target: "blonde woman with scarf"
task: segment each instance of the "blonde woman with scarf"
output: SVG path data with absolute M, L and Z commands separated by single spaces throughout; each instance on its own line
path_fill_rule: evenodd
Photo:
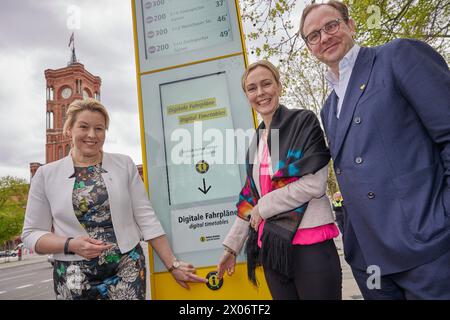
M 326 195 L 326 186 L 330 156 L 322 131 L 316 116 L 311 111 L 287 108 L 279 104 L 281 90 L 280 77 L 277 68 L 267 61 L 259 61 L 249 66 L 242 77 L 242 87 L 253 109 L 260 114 L 263 120 L 248 151 L 246 161 L 247 177 L 237 204 L 238 216 L 223 243 L 225 249 L 218 265 L 218 275 L 220 279 L 227 270 L 228 276 L 233 274 L 237 256 L 246 242 L 248 274 L 250 281 L 256 285 L 255 268 L 261 264 L 273 299 L 280 300 L 315 299 L 341 299 L 342 277 L 339 257 L 333 240 L 339 233 L 335 224 L 329 200 Z M 272 143 L 278 143 L 279 155 L 270 154 Z M 271 140 L 278 135 L 278 141 Z

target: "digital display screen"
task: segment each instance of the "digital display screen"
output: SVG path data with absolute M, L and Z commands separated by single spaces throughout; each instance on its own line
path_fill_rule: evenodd
M 232 31 L 230 27 L 230 18 L 227 0 L 141 0 L 143 23 L 145 54 L 145 59 L 149 60 L 163 56 L 176 55 L 233 41 Z

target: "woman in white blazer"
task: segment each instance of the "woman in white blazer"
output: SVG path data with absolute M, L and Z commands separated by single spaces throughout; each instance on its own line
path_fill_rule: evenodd
M 149 242 L 175 279 L 181 286 L 188 288 L 187 282 L 205 282 L 206 280 L 196 275 L 194 267 L 190 264 L 177 260 L 172 251 L 164 231 L 149 201 L 144 185 L 132 160 L 128 156 L 103 152 L 102 149 L 109 123 L 109 116 L 104 106 L 94 99 L 75 100 L 69 107 L 63 131 L 71 139 L 72 149 L 67 157 L 39 168 L 32 180 L 29 194 L 22 235 L 22 239 L 27 247 L 41 254 L 54 254 L 54 289 L 58 299 L 145 299 L 145 258 L 139 242 L 142 238 Z

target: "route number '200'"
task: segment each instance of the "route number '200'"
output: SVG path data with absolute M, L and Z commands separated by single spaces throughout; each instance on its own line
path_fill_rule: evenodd
M 170 47 L 168 43 L 164 43 L 164 44 L 153 46 L 152 46 L 148 48 L 148 52 L 151 54 L 158 52 L 165 51 L 169 49 Z
M 166 15 L 165 13 L 161 13 L 163 14 L 152 15 L 154 16 L 149 16 L 145 19 L 147 23 L 150 23 L 148 24 L 158 21 L 165 20 L 167 16 Z

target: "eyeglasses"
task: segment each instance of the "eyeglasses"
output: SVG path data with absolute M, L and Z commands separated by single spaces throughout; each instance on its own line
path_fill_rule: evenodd
M 327 23 L 320 29 L 314 31 L 304 37 L 304 39 L 308 44 L 313 45 L 317 44 L 320 42 L 321 38 L 321 32 L 322 30 L 326 33 L 330 35 L 337 33 L 339 29 L 342 20 L 338 18 Z

